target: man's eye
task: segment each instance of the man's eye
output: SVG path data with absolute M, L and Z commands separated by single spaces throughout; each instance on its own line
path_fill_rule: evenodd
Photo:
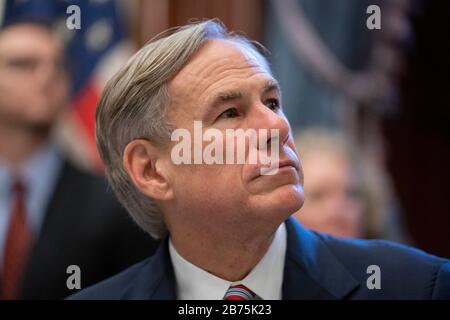
M 14 68 L 24 70 L 31 70 L 35 68 L 37 64 L 37 63 L 35 60 L 31 59 L 14 59 L 10 61 L 9 60 L 9 65 Z
M 238 112 L 236 108 L 230 108 L 220 114 L 219 118 L 234 118 L 238 116 L 239 116 Z
M 278 99 L 271 98 L 266 100 L 265 105 L 271 109 L 271 110 L 276 111 L 279 109 L 280 109 L 280 103 Z

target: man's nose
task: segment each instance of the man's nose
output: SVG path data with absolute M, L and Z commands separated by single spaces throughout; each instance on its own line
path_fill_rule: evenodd
M 269 147 L 271 139 L 279 139 L 279 147 L 283 146 L 287 141 L 289 137 L 290 129 L 289 123 L 284 115 L 281 110 L 272 110 L 263 104 L 262 103 L 258 105 L 258 107 L 253 109 L 253 114 L 250 121 L 249 126 L 257 131 L 261 130 L 267 130 L 267 140 L 266 142 Z
M 50 60 L 51 61 L 43 61 L 35 68 L 34 73 L 35 76 L 39 82 L 40 83 L 46 85 L 51 84 L 53 85 L 55 81 L 57 81 L 60 79 L 63 72 L 62 67 L 61 67 L 59 62 Z

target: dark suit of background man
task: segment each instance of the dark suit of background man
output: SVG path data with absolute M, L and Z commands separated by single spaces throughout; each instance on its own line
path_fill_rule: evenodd
M 303 173 L 288 124 L 281 107 L 280 89 L 264 57 L 244 38 L 229 34 L 216 21 L 206 21 L 183 27 L 146 45 L 112 79 L 105 88 L 97 108 L 97 141 L 105 166 L 107 176 L 118 197 L 142 228 L 155 236 L 165 238 L 154 256 L 101 283 L 75 294 L 73 299 L 266 299 L 450 299 L 450 261 L 386 241 L 367 241 L 347 240 L 312 232 L 304 228 L 290 216 L 303 205 Z M 248 163 L 253 150 L 279 155 L 279 161 L 272 157 L 273 175 L 261 173 L 262 164 Z M 228 129 L 258 130 L 257 141 L 239 147 Z M 228 159 L 237 159 L 239 150 L 245 150 L 246 164 L 231 164 Z M 207 141 L 193 141 L 203 134 L 193 133 L 200 120 Z M 194 164 L 199 145 L 205 160 Z M 231 136 L 235 143 L 226 143 Z
M 152 253 L 154 248 L 153 242 L 138 229 L 117 202 L 103 179 L 78 169 L 66 160 L 64 156 L 50 140 L 51 127 L 67 102 L 68 79 L 63 62 L 63 50 L 61 42 L 54 36 L 48 26 L 39 23 L 22 21 L 7 25 L 0 30 L 0 297 L 4 299 L 61 299 L 74 292 L 68 289 L 66 281 L 70 274 L 66 273 L 68 266 L 77 264 L 81 271 L 81 286 L 85 287 L 124 269 L 131 264 Z

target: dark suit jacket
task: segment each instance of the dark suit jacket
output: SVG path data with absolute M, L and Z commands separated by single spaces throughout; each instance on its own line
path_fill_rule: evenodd
M 450 299 L 450 261 L 433 256 L 412 248 L 381 240 L 356 240 L 342 239 L 313 232 L 303 227 L 291 217 L 286 223 L 288 236 L 282 293 L 284 299 Z M 160 245 L 155 255 L 113 277 L 73 295 L 70 299 L 176 299 L 174 272 L 172 268 L 167 240 Z M 381 289 L 368 289 L 366 283 L 369 276 L 366 272 L 369 265 L 378 265 L 381 270 Z
M 39 238 L 35 241 L 25 273 L 21 298 L 26 299 L 61 299 L 75 292 L 67 289 L 66 281 L 70 274 L 65 273 L 68 265 L 78 265 L 81 270 L 81 284 L 82 288 L 89 286 L 125 269 L 131 265 L 154 253 L 157 244 L 147 235 L 141 231 L 115 199 L 112 192 L 108 187 L 104 179 L 78 169 L 69 163 L 65 162 L 44 219 Z

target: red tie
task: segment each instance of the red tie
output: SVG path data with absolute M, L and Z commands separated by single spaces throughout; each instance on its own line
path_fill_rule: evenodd
M 223 299 L 224 300 L 255 300 L 256 294 L 246 287 L 244 285 L 240 284 L 241 285 L 230 286 L 230 287 L 227 291 Z
M 23 185 L 19 182 L 15 182 L 12 189 L 13 196 L 13 200 L 9 226 L 5 244 L 4 258 L 3 260 L 1 296 L 2 299 L 10 300 L 18 298 L 22 279 L 32 241 L 32 234 L 26 220 L 25 201 L 25 190 Z

